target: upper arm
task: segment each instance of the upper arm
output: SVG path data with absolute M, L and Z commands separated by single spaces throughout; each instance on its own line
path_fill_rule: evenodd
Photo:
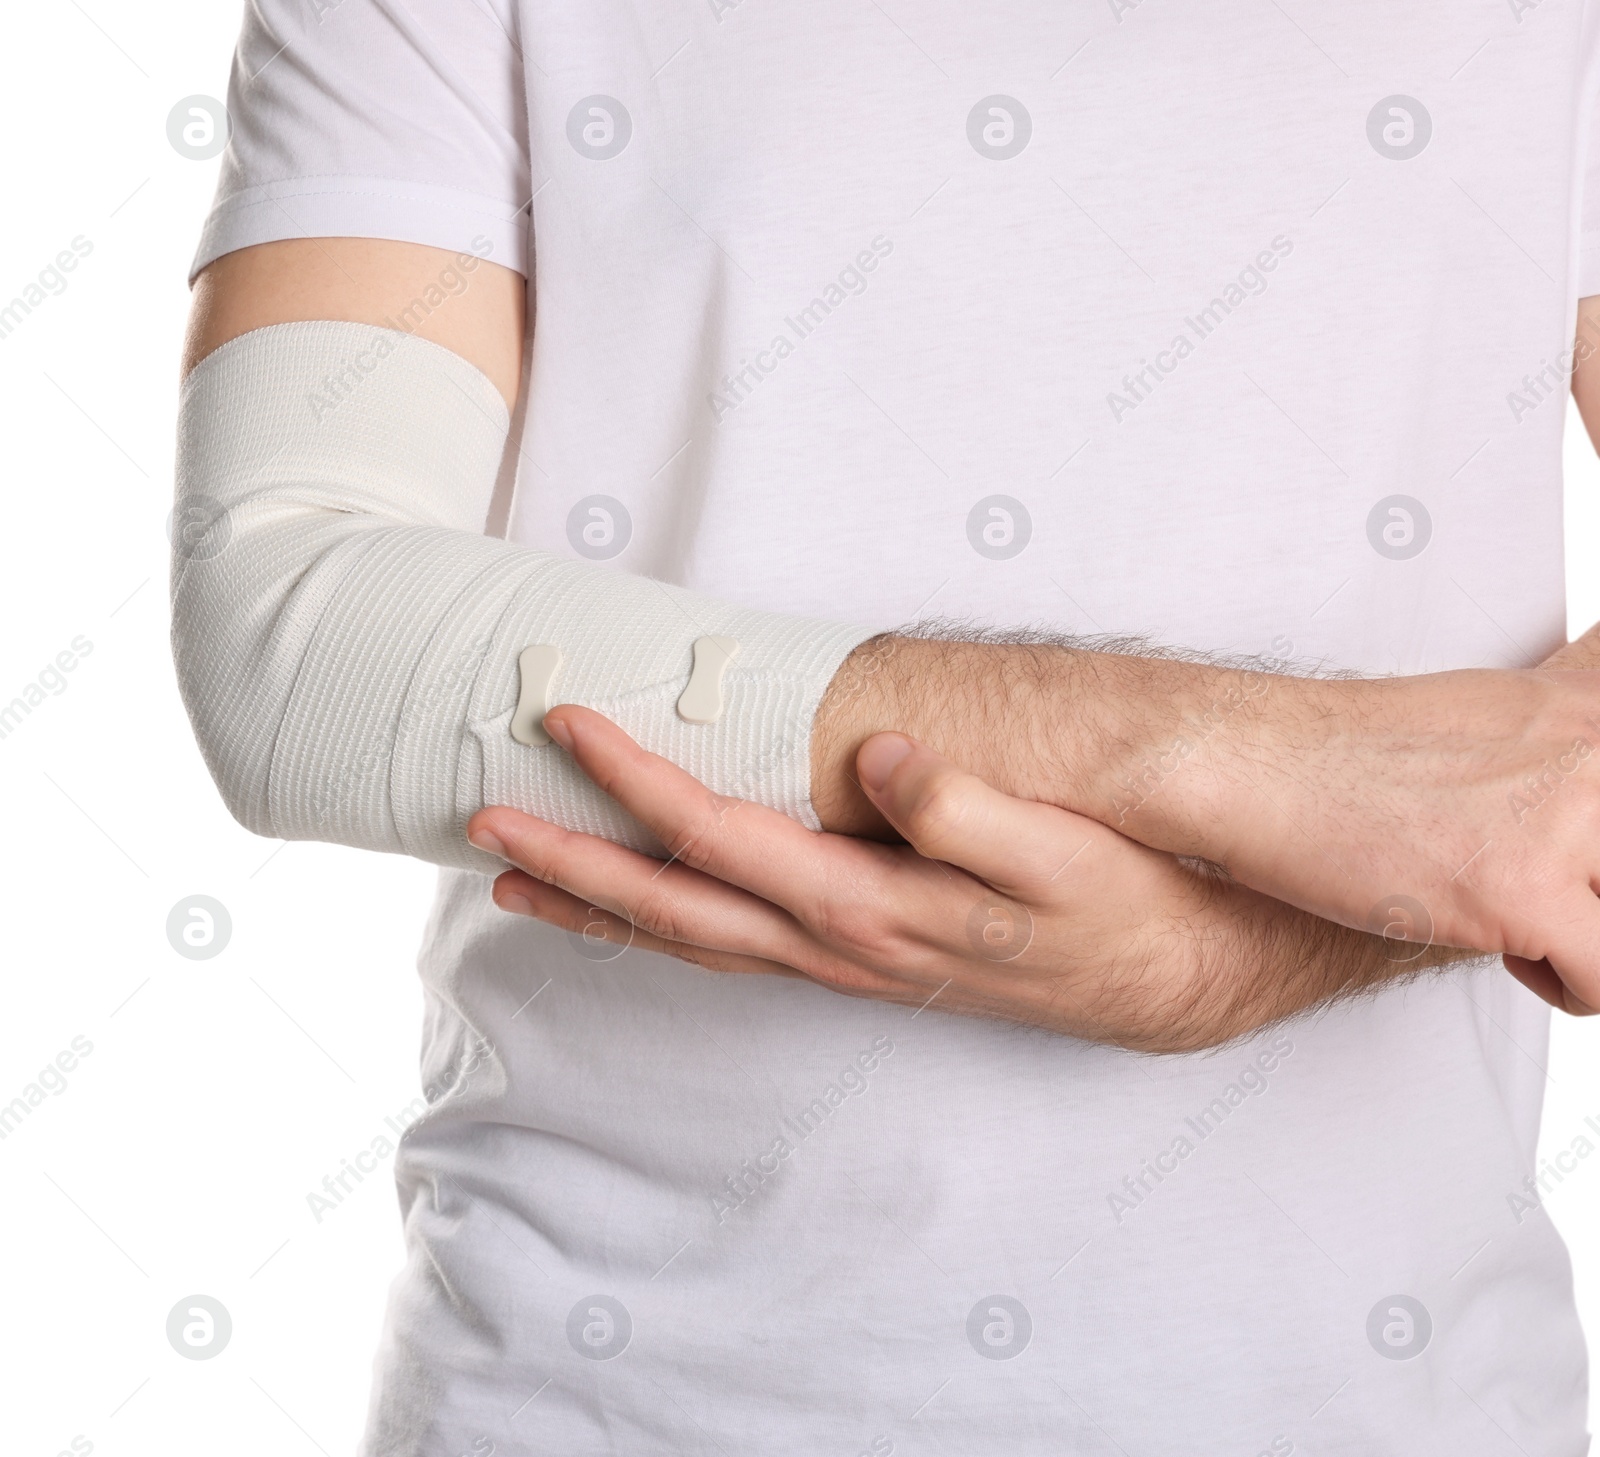
M 363 0 L 362 5 L 305 5 L 303 0 L 251 0 L 245 11 L 227 103 L 231 133 L 193 267 L 196 286 L 184 370 L 239 333 L 278 323 L 331 320 L 400 328 L 456 352 L 488 376 L 510 404 L 517 394 L 525 304 L 530 194 L 525 77 L 516 0 Z
M 197 276 L 183 359 L 184 375 L 211 351 L 238 335 L 273 324 L 313 320 L 338 320 L 401 329 L 452 350 L 485 373 L 512 408 L 518 393 L 526 312 L 525 283 L 520 273 L 476 257 L 413 243 L 350 237 L 284 239 L 242 248 L 215 259 Z

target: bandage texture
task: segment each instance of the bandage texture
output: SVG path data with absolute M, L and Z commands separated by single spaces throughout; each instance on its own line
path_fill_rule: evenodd
M 466 843 L 465 821 L 484 805 L 506 805 L 642 850 L 660 852 L 654 838 L 583 776 L 559 747 L 522 745 L 510 736 L 522 649 L 552 643 L 562 653 L 551 701 L 589 705 L 718 792 L 761 802 L 816 827 L 809 794 L 810 725 L 834 671 L 870 630 L 740 608 L 670 585 L 483 535 L 509 422 L 503 401 L 486 376 L 454 353 L 413 336 L 346 322 L 304 322 L 261 328 L 222 345 L 195 368 L 182 389 L 172 570 L 172 646 L 183 698 L 208 766 L 232 814 L 249 829 L 272 838 L 325 840 L 493 873 L 504 865 Z M 714 724 L 686 724 L 675 710 L 691 672 L 695 639 L 725 635 L 741 645 L 723 680 L 724 712 Z

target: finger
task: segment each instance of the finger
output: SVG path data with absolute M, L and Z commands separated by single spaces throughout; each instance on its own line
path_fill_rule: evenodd
M 716 794 L 670 761 L 641 749 L 624 731 L 595 711 L 565 704 L 548 714 L 543 723 L 590 779 L 638 819 L 665 846 L 674 861 L 748 891 L 803 918 L 815 907 L 885 864 L 886 847 L 839 836 L 819 835 L 767 806 Z
M 1576 1017 L 1590 1017 L 1600 1003 L 1600 901 L 1589 886 L 1575 886 L 1539 913 L 1539 923 L 1531 944 L 1522 947 L 1532 955 L 1516 959 L 1543 966 L 1559 983 L 1545 1000 Z M 1521 980 L 1520 972 L 1507 960 L 1506 969 Z M 1538 985 L 1524 982 L 1541 995 Z
M 1545 951 L 1544 959 L 1507 956 L 1507 969 L 1551 1003 L 1573 1015 L 1592 1015 L 1600 1002 L 1600 902 L 1586 886 L 1565 897 L 1558 913 L 1548 914 L 1541 938 L 1544 944 L 1530 949 Z M 1555 987 L 1548 986 L 1550 977 L 1555 978 Z M 1542 973 L 1530 969 L 1536 967 L 1547 969 Z
M 507 807 L 493 807 L 476 813 L 468 823 L 468 838 L 475 845 L 516 865 L 536 881 L 555 886 L 590 905 L 604 909 L 663 939 L 799 965 L 798 955 L 815 953 L 815 945 L 791 915 L 749 892 L 682 865 L 657 860 L 594 836 L 568 831 Z
M 803 980 L 840 994 L 920 1005 L 925 999 L 867 968 L 836 960 L 826 961 L 826 974 L 815 974 L 791 964 L 726 949 L 659 937 L 603 909 L 519 871 L 507 871 L 495 883 L 495 899 L 502 908 L 517 914 L 528 914 L 591 938 L 596 933 L 613 942 L 657 951 L 714 971 L 782 976 Z M 516 905 L 519 900 L 529 907 L 527 911 Z
M 1506 953 L 1502 958 L 1505 968 L 1516 980 L 1554 1008 L 1563 1009 L 1566 989 L 1547 959 L 1536 961 Z
M 476 846 L 521 868 L 534 880 L 557 887 L 590 905 L 605 909 L 662 939 L 788 965 L 834 991 L 870 995 L 893 983 L 885 958 L 915 954 L 929 927 L 949 920 L 951 869 L 924 859 L 908 848 L 875 847 L 892 862 L 888 873 L 870 882 L 846 880 L 844 893 L 823 903 L 811 920 L 704 872 L 642 855 L 600 838 L 565 830 L 505 806 L 478 811 L 468 823 L 468 838 Z M 844 836 L 806 835 L 810 860 L 831 863 L 857 843 Z
M 793 968 L 760 958 L 662 939 L 609 912 L 556 887 L 536 880 L 521 870 L 509 870 L 495 880 L 492 893 L 497 906 L 510 913 L 530 917 L 583 937 L 588 946 L 607 944 L 618 947 L 617 955 L 629 949 L 657 952 L 716 972 L 773 975 L 808 981 L 814 980 Z
M 1024 899 L 1042 893 L 1085 853 L 1117 843 L 1124 854 L 1144 850 L 1093 820 L 1052 806 L 1009 797 L 917 742 L 897 733 L 880 733 L 867 740 L 858 752 L 857 767 L 862 787 L 877 808 L 921 855 L 961 867 L 998 890 Z

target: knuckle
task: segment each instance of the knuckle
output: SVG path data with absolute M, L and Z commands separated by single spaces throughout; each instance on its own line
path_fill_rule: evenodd
M 629 912 L 629 919 L 638 927 L 663 940 L 671 942 L 688 942 L 692 940 L 691 917 L 682 899 L 670 890 L 657 885 L 646 892 Z
M 595 783 L 608 795 L 614 798 L 627 798 L 642 787 L 654 766 L 654 756 L 631 740 L 624 746 L 618 746 L 612 750 L 613 756 L 595 768 Z
M 514 834 L 504 837 L 510 863 L 535 879 L 549 884 L 562 886 L 577 864 L 577 853 L 582 836 L 577 832 L 561 829 L 554 833 Z
M 805 974 L 829 990 L 840 994 L 861 997 L 882 997 L 883 979 L 868 969 L 843 958 L 829 956 L 817 959 L 801 968 Z
M 967 801 L 955 776 L 944 774 L 937 777 L 918 798 L 907 816 L 907 832 L 914 845 L 930 847 L 945 844 L 959 836 L 968 812 Z
M 826 944 L 841 945 L 859 949 L 875 940 L 878 932 L 873 909 L 855 896 L 843 897 L 826 895 L 816 903 L 809 918 L 814 934 Z
M 559 856 L 547 850 L 530 849 L 524 846 L 512 847 L 513 863 L 534 879 L 547 884 L 560 885 L 562 876 L 562 866 Z
M 714 968 L 710 954 L 702 949 L 686 943 L 668 943 L 661 948 L 666 954 L 682 962 L 709 970 Z
M 723 861 L 723 827 L 726 812 L 717 797 L 708 793 L 699 811 L 679 824 L 663 827 L 663 843 L 673 861 L 694 870 L 710 871 Z
M 715 846 L 702 826 L 689 826 L 684 828 L 669 836 L 664 843 L 672 861 L 687 868 L 703 872 L 709 870 L 717 860 Z
M 825 900 L 819 905 L 813 921 L 813 931 L 824 944 L 843 949 L 852 961 L 879 968 L 898 968 L 905 962 L 908 952 L 907 943 L 874 898 L 853 896 L 844 900 Z

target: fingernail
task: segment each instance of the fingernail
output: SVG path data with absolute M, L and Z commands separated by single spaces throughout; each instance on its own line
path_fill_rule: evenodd
M 887 733 L 874 736 L 860 750 L 857 757 L 857 768 L 865 787 L 874 792 L 882 792 L 893 772 L 912 751 L 914 746 L 910 740 L 899 734 Z
M 510 859 L 507 849 L 497 836 L 486 830 L 480 829 L 468 833 L 469 842 L 477 848 L 504 860 Z
M 510 913 L 530 917 L 534 915 L 534 908 L 532 902 L 524 896 L 518 893 L 506 893 L 497 902 L 501 909 Z
M 560 745 L 566 751 L 571 752 L 573 745 L 573 737 L 570 726 L 565 720 L 548 718 L 544 721 L 543 726 L 552 739 Z

